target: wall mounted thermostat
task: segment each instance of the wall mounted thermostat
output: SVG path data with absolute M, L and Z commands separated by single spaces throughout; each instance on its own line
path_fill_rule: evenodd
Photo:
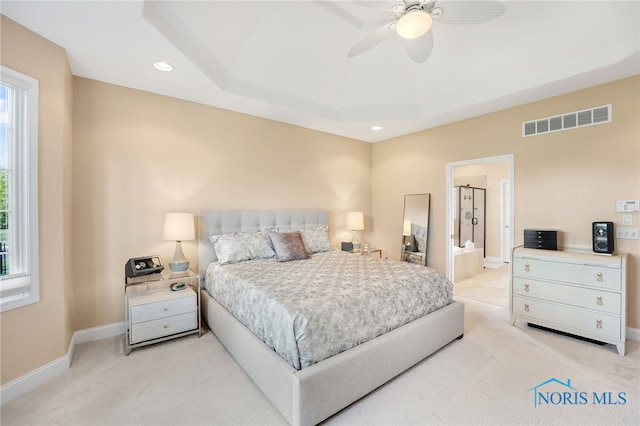
M 617 200 L 616 203 L 616 212 L 639 212 L 640 210 L 640 201 L 638 200 Z

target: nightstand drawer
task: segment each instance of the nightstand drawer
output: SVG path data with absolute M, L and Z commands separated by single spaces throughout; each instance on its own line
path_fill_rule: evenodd
M 134 293 L 129 296 L 130 322 L 134 324 L 157 319 L 196 311 L 197 302 L 196 295 L 191 288 L 179 291 L 172 291 L 166 288 L 142 293 Z
M 132 325 L 131 330 L 131 342 L 132 344 L 156 338 L 191 330 L 197 328 L 197 324 L 196 311 L 187 313 L 153 320 Z
M 620 293 L 560 284 L 517 277 L 513 277 L 513 294 L 540 299 L 549 300 L 560 303 L 586 308 L 618 315 L 621 315 L 621 301 L 622 297 Z

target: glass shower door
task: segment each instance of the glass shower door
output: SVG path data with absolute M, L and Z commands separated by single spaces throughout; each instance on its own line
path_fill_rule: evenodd
M 457 203 L 458 209 L 457 214 L 458 228 L 458 232 L 456 244 L 460 247 L 464 247 L 467 240 L 473 242 L 476 248 L 484 248 L 485 242 L 485 189 L 469 187 L 456 187 L 457 197 Z

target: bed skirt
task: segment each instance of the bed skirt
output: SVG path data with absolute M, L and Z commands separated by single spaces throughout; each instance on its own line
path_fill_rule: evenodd
M 362 397 L 457 338 L 462 337 L 464 330 L 464 303 L 456 301 L 423 317 L 376 338 L 302 370 L 296 370 L 248 330 L 202 289 L 202 314 L 208 326 L 237 362 L 286 419 L 292 425 L 314 425 L 329 417 Z

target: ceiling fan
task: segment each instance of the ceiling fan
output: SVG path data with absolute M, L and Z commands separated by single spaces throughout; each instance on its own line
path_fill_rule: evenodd
M 355 3 L 362 6 L 389 12 L 394 15 L 395 20 L 381 26 L 369 33 L 352 47 L 346 56 L 353 57 L 369 50 L 395 33 L 404 40 L 407 55 L 416 63 L 424 63 L 430 55 L 433 48 L 433 35 L 431 29 L 433 21 L 449 24 L 462 25 L 482 23 L 499 17 L 504 14 L 506 8 L 500 3 L 496 1 L 458 1 L 416 0 L 386 0 L 378 1 L 373 0 L 369 1 L 356 1 Z

